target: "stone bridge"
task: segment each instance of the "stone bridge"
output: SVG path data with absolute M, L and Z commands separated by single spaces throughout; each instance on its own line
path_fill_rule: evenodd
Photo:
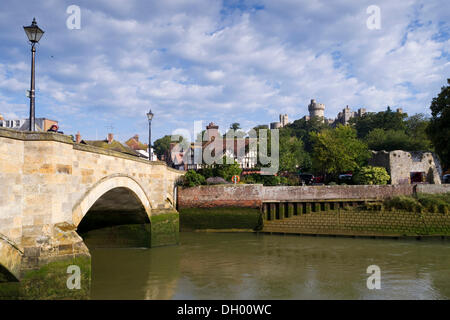
M 174 197 L 176 181 L 183 173 L 168 167 L 161 161 L 152 162 L 126 154 L 73 142 L 71 138 L 62 134 L 22 132 L 1 128 L 0 136 L 0 282 L 16 281 L 26 277 L 27 273 L 38 270 L 53 263 L 85 257 L 90 258 L 89 251 L 80 234 L 93 229 L 103 229 L 127 225 L 140 226 L 149 232 L 149 238 L 142 245 L 150 247 L 178 243 L 178 230 L 179 222 Z

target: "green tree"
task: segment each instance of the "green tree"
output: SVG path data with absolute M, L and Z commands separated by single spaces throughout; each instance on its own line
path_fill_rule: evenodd
M 388 105 L 386 111 L 375 113 L 367 113 L 360 117 L 355 117 L 350 120 L 350 124 L 356 128 L 358 138 L 364 138 L 372 131 L 377 128 L 387 130 L 393 129 L 405 131 L 406 127 L 404 120 L 408 115 L 404 113 L 393 112 Z
M 223 178 L 228 181 L 231 181 L 231 178 L 235 175 L 241 176 L 240 175 L 242 171 L 242 170 L 237 162 L 229 159 L 227 161 L 224 156 L 223 160 L 223 164 L 219 164 L 215 165 L 215 176 L 218 176 Z M 227 164 L 231 162 L 235 162 L 231 164 Z
M 233 123 L 230 125 L 230 129 L 232 129 L 236 131 L 239 129 L 241 129 L 240 123 L 235 123 L 237 122 Z
M 427 150 L 431 150 L 430 141 L 427 139 L 423 140 L 418 138 L 415 138 L 412 134 L 408 135 L 405 131 L 401 130 L 386 130 L 379 128 L 373 130 L 368 134 L 364 140 L 367 142 L 369 149 L 378 151 L 381 150 L 391 151 L 394 150 L 405 150 L 410 151 Z
M 162 155 L 164 155 L 170 150 L 171 136 L 169 135 L 165 135 L 165 136 L 159 139 L 155 140 L 153 144 L 154 151 L 157 155 L 159 159 Z
M 356 130 L 349 126 L 340 125 L 334 129 L 326 129 L 321 132 L 312 132 L 311 137 L 313 144 L 313 166 L 316 171 L 330 175 L 333 178 L 335 178 L 340 174 L 347 171 L 355 171 L 364 164 L 371 155 L 366 144 L 357 138 Z
M 353 178 L 356 183 L 362 185 L 385 185 L 389 181 L 390 177 L 385 168 L 383 167 L 379 167 L 367 166 L 359 169 L 357 173 L 355 174 Z
M 283 171 L 296 172 L 299 167 L 303 167 L 307 156 L 304 150 L 302 140 L 294 136 L 290 136 L 288 131 L 283 129 L 280 130 L 279 145 L 279 171 Z
M 405 123 L 406 127 L 405 133 L 411 138 L 413 146 L 415 150 L 433 150 L 432 142 L 429 138 L 427 131 L 430 123 L 430 119 L 423 114 L 419 113 L 412 116 L 406 119 Z
M 184 181 L 183 185 L 188 187 L 192 187 L 200 185 L 205 183 L 205 177 L 199 173 L 193 170 L 188 170 L 184 176 L 183 181 Z
M 441 88 L 441 92 L 433 99 L 430 107 L 432 115 L 427 131 L 436 151 L 439 156 L 444 167 L 449 169 L 450 165 L 450 79 L 447 79 L 448 85 Z
M 323 122 L 323 120 L 317 117 L 314 117 L 309 120 L 303 118 L 296 120 L 292 123 L 281 129 L 284 131 L 288 131 L 290 136 L 295 136 L 303 141 L 304 149 L 307 152 L 311 152 L 313 147 L 313 142 L 312 144 L 310 132 L 314 132 L 316 133 L 331 127 L 328 124 Z

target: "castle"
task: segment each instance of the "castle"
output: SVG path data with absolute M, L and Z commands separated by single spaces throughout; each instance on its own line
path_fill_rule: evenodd
M 316 102 L 316 99 L 312 99 L 308 107 L 309 115 L 306 115 L 302 118 L 307 121 L 313 118 L 318 118 L 322 120 L 322 122 L 326 123 L 334 127 L 338 126 L 340 124 L 347 125 L 351 119 L 364 116 L 367 112 L 365 108 L 360 108 L 356 111 L 351 110 L 348 105 L 340 112 L 337 115 L 335 119 L 325 118 L 324 112 L 325 108 L 324 104 Z M 279 114 L 280 121 L 271 123 L 270 126 L 271 129 L 278 129 L 283 127 L 289 124 L 287 114 Z M 400 108 L 396 109 L 396 113 L 403 113 L 403 109 Z

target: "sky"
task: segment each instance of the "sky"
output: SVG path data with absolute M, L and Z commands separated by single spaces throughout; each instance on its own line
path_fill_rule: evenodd
M 245 129 L 277 121 L 279 113 L 287 113 L 290 121 L 304 117 L 311 98 L 325 105 L 325 116 L 332 119 L 347 105 L 354 110 L 363 107 L 370 111 L 401 108 L 409 114 L 420 113 L 429 114 L 430 103 L 450 76 L 450 9 L 446 0 L 358 1 L 268 0 L 255 1 L 115 0 L 77 1 L 52 0 L 30 1 L 1 0 L 0 6 L 0 113 L 7 119 L 28 118 L 29 101 L 25 94 L 30 85 L 30 47 L 22 27 L 30 24 L 34 16 L 45 33 L 37 47 L 36 66 L 36 116 L 57 120 L 65 134 L 74 134 L 79 131 L 84 139 L 103 139 L 112 130 L 116 140 L 123 141 L 138 133 L 142 142 L 148 140 L 148 122 L 146 114 L 150 108 L 153 112 L 152 141 L 178 129 L 194 131 L 194 121 L 216 122 L 223 131 L 236 121 Z M 77 22 L 69 8 L 72 4 L 80 8 L 79 29 L 71 27 Z M 371 4 L 379 8 L 379 20 L 374 20 L 374 11 L 366 11 Z M 374 29 L 374 21 L 380 22 Z

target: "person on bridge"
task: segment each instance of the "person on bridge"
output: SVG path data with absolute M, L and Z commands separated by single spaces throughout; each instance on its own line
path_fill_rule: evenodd
M 63 134 L 63 132 L 62 131 L 58 131 L 59 128 L 58 125 L 54 124 L 46 131 L 49 132 L 54 132 Z

